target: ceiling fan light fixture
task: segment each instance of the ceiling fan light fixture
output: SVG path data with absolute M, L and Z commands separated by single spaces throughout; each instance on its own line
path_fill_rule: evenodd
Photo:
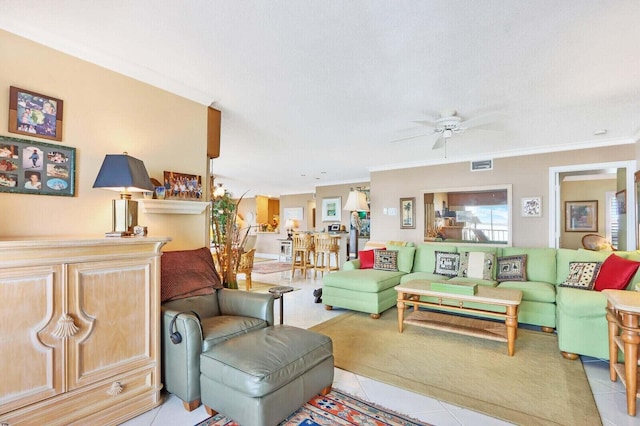
M 442 133 L 442 137 L 446 138 L 450 138 L 452 136 L 453 132 L 451 129 L 444 129 Z

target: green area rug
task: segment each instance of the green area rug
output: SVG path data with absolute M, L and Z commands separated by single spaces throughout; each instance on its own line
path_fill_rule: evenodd
M 508 357 L 506 343 L 492 341 L 409 325 L 405 325 L 403 333 L 398 332 L 397 309 L 387 310 L 378 320 L 372 320 L 369 314 L 353 312 L 346 313 L 311 328 L 332 338 L 336 367 L 389 384 L 518 424 L 531 425 L 601 425 L 600 416 L 581 362 L 566 360 L 560 355 L 556 334 L 519 329 L 513 357 Z
M 429 426 L 426 424 L 375 405 L 335 389 L 325 396 L 316 396 L 282 422 L 281 425 L 294 426 L 333 425 L 408 426 Z M 196 425 L 197 426 L 239 426 L 235 422 L 221 414 L 216 415 Z

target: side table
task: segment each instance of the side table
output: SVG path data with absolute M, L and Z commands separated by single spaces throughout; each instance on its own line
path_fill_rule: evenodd
M 640 342 L 640 292 L 620 290 L 602 290 L 607 299 L 607 316 L 609 331 L 610 379 L 615 382 L 619 376 L 626 389 L 628 415 L 636 416 L 636 400 L 640 395 L 638 391 L 638 346 Z M 618 348 L 623 352 L 624 364 L 618 363 Z
M 273 294 L 275 299 L 280 299 L 280 324 L 283 324 L 283 306 L 284 300 L 283 295 L 294 290 L 294 288 L 289 286 L 277 286 L 269 288 L 269 293 Z

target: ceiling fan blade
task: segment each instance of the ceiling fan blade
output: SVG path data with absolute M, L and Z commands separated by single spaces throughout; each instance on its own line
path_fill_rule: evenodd
M 402 138 L 390 141 L 390 143 L 402 142 L 426 136 L 431 135 L 431 133 L 425 133 L 417 135 L 403 138 Z
M 443 135 L 440 133 L 435 141 L 435 142 L 432 148 L 433 150 L 438 149 L 440 149 L 444 147 L 446 142 L 446 138 L 441 136 Z
M 461 122 L 459 126 L 466 128 L 473 128 L 481 126 L 489 125 L 503 121 L 506 115 L 502 113 L 490 113 L 488 114 L 480 115 Z
M 414 120 L 413 122 L 421 125 L 433 128 L 435 128 L 437 127 L 437 123 L 433 122 L 435 121 L 427 120 Z

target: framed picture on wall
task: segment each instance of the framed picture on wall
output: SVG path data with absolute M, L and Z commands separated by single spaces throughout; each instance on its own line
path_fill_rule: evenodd
M 415 229 L 416 227 L 415 219 L 416 215 L 415 210 L 415 196 L 410 198 L 400 198 L 401 223 L 400 226 L 401 229 Z
M 0 192 L 10 192 L 43 195 L 74 196 L 75 192 L 75 148 L 50 144 L 29 140 L 0 136 Z
M 342 210 L 341 201 L 341 197 L 333 197 L 329 198 L 323 198 L 322 203 L 322 222 L 335 221 L 341 221 L 341 208 Z
M 598 200 L 590 200 L 588 201 L 565 201 L 565 232 L 598 232 Z
M 521 217 L 542 217 L 542 212 L 541 197 L 523 197 L 521 200 Z
M 9 108 L 9 132 L 22 134 L 34 137 L 44 138 L 58 141 L 62 141 L 62 131 L 63 101 L 49 96 L 14 87 L 10 87 Z

